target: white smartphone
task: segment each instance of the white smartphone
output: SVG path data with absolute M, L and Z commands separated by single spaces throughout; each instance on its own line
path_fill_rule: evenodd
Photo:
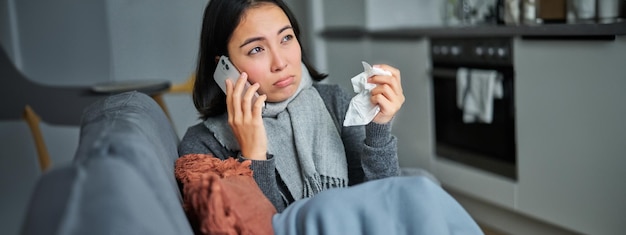
M 214 74 L 214 79 L 219 87 L 221 88 L 224 93 L 226 93 L 226 79 L 230 79 L 233 85 L 234 85 L 239 78 L 240 74 L 236 67 L 232 64 L 227 56 L 221 56 L 216 67 Z M 245 87 L 242 94 L 242 96 L 251 85 L 249 82 L 246 82 Z M 253 99 L 253 104 L 255 102 L 259 95 L 255 92 Z

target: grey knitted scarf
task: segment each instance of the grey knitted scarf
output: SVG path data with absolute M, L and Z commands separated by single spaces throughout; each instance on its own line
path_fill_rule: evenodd
M 312 80 L 307 69 L 303 66 L 301 83 L 296 93 L 290 99 L 276 103 L 267 103 L 263 114 L 263 118 L 268 138 L 268 152 L 274 156 L 277 170 L 295 200 L 312 196 L 326 189 L 340 187 L 346 187 L 348 183 L 348 175 L 345 151 L 341 137 L 322 99 L 317 91 L 312 85 Z M 219 117 L 208 118 L 204 123 L 222 145 L 231 151 L 240 151 L 239 146 L 227 122 L 227 113 Z

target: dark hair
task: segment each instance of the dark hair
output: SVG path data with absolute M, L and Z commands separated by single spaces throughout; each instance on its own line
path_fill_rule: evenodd
M 299 26 L 296 19 L 285 3 L 281 0 L 211 0 L 205 9 L 201 34 L 199 55 L 196 73 L 196 78 L 193 89 L 193 102 L 200 115 L 200 118 L 204 120 L 209 117 L 223 114 L 226 110 L 226 106 L 225 95 L 213 79 L 213 74 L 216 68 L 216 57 L 223 55 L 228 55 L 227 45 L 235 29 L 239 24 L 244 13 L 248 9 L 263 3 L 268 3 L 273 4 L 281 8 L 288 18 L 293 28 L 296 37 L 301 43 Z M 327 75 L 320 73 L 310 65 L 302 50 L 302 61 L 307 68 L 312 78 L 317 81 L 323 80 Z

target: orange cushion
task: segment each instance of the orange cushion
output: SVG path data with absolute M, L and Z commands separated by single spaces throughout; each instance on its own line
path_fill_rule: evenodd
M 273 234 L 272 217 L 276 212 L 275 208 L 262 192 L 252 177 L 253 171 L 249 168 L 251 160 L 240 162 L 233 158 L 222 160 L 206 154 L 188 154 L 176 160 L 175 175 L 177 179 L 183 185 L 183 194 L 184 208 L 188 218 L 196 233 L 205 234 Z

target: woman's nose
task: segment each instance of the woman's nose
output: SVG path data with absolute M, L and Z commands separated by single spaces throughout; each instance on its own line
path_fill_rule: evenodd
M 272 54 L 272 68 L 271 68 L 273 72 L 279 72 L 286 68 L 287 66 L 287 62 L 282 55 L 278 52 L 274 51 Z

